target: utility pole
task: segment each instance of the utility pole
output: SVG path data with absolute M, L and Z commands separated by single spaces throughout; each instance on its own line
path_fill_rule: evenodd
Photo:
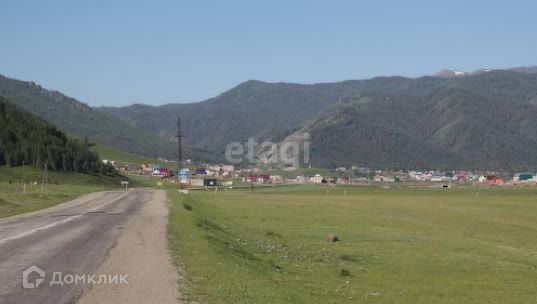
M 48 161 L 49 160 L 45 161 L 45 166 L 42 179 L 41 192 L 45 192 L 47 193 L 49 192 L 48 179 Z
M 177 175 L 180 171 L 182 166 L 182 142 L 181 138 L 182 136 L 181 132 L 180 113 L 177 118 L 177 136 L 176 134 L 177 140 Z
M 23 160 L 22 163 L 22 177 L 23 189 L 23 193 L 26 193 L 26 189 L 25 172 L 25 160 Z

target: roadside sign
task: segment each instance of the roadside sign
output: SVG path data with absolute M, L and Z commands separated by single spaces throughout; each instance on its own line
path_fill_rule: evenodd
M 184 169 L 180 170 L 177 174 L 177 176 L 182 177 L 186 177 L 184 178 L 188 177 L 189 173 L 189 171 Z
M 128 188 L 129 182 L 127 181 L 121 181 L 121 185 L 125 187 L 125 190 L 129 189 Z
M 188 169 L 182 169 L 179 173 L 178 171 L 177 176 L 180 182 L 180 183 L 184 183 L 186 184 L 188 179 L 189 173 Z

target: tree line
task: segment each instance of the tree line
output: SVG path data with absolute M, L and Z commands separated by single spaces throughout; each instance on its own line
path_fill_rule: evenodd
M 87 141 L 82 141 L 70 138 L 65 134 L 52 125 L 40 119 L 11 103 L 7 99 L 0 97 L 0 165 L 19 166 L 25 164 L 32 164 L 40 168 L 46 167 L 53 171 L 76 172 L 92 174 L 109 175 L 115 175 L 117 171 L 111 166 L 101 162 L 98 155 L 90 150 Z

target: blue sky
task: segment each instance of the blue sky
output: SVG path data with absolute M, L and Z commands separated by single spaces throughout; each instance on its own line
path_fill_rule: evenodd
M 216 95 L 248 79 L 305 83 L 328 82 L 350 79 L 360 79 L 383 75 L 421 76 L 446 68 L 469 70 L 481 68 L 502 68 L 524 65 L 537 65 L 537 4 L 533 1 L 277 1 L 53 1 L 2 0 L 0 4 L 0 73 L 14 78 L 34 81 L 47 88 L 54 89 L 93 105 L 125 105 L 133 103 L 157 104 L 200 101 Z

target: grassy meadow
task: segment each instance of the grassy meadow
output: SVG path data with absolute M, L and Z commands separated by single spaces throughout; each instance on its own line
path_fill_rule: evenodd
M 108 177 L 71 173 L 48 172 L 49 180 L 49 193 L 44 193 L 41 191 L 42 171 L 32 166 L 20 167 L 14 167 L 0 166 L 0 188 L 4 189 L 0 193 L 0 218 L 20 214 L 50 207 L 63 202 L 69 201 L 87 193 L 106 190 L 116 189 L 120 189 L 121 186 L 120 181 L 127 179 L 121 176 L 115 177 Z M 29 183 L 26 187 L 26 192 L 22 192 L 23 187 L 21 183 L 23 179 Z M 5 191 L 8 188 L 13 190 L 9 192 Z M 33 185 L 34 180 L 39 185 Z
M 211 192 L 193 191 L 184 197 L 170 190 L 169 238 L 173 260 L 183 270 L 187 283 L 180 288 L 184 297 L 204 303 L 537 303 L 537 189 L 494 189 L 456 188 L 448 189 L 414 188 L 391 189 L 373 188 L 329 188 L 306 186 L 267 189 Z M 333 243 L 326 240 L 327 233 L 335 233 L 342 241 Z
M 127 152 L 106 145 L 100 144 L 96 144 L 91 147 L 91 151 L 98 153 L 101 159 L 113 160 L 116 161 L 133 163 L 140 164 L 146 163 L 155 164 L 161 165 L 163 167 L 172 168 L 176 168 L 176 162 L 166 162 L 158 160 L 157 159 Z

